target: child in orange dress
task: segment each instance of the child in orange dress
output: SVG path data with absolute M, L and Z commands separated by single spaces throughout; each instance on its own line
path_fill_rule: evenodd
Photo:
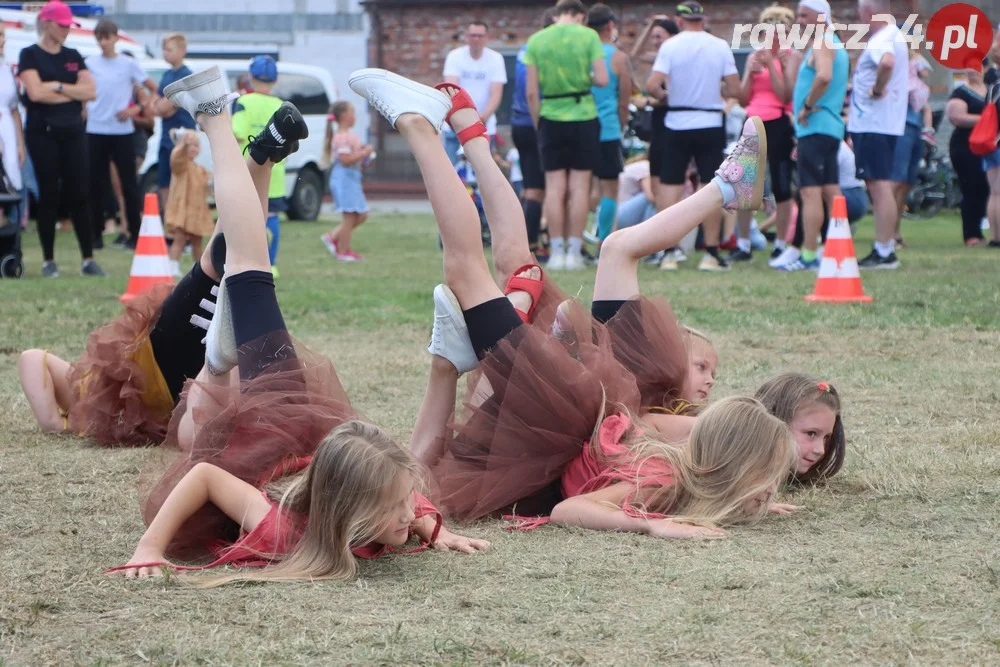
M 168 253 L 175 276 L 180 274 L 179 263 L 185 247 L 189 242 L 192 247 L 192 255 L 196 263 L 200 259 L 203 247 L 203 238 L 212 235 L 214 224 L 208 202 L 210 173 L 195 161 L 200 153 L 199 133 L 191 130 L 174 131 L 176 145 L 171 153 L 171 181 L 167 203 L 166 216 L 168 223 L 167 233 L 174 236 Z
M 142 508 L 149 525 L 128 564 L 111 570 L 129 577 L 156 575 L 165 568 L 200 569 L 224 564 L 258 566 L 259 570 L 193 580 L 197 586 L 212 586 L 236 580 L 301 581 L 350 578 L 357 570 L 357 557 L 371 557 L 402 548 L 413 535 L 426 547 L 471 553 L 488 547 L 488 543 L 454 534 L 442 525 L 440 513 L 419 494 L 420 466 L 379 428 L 359 421 L 330 363 L 291 339 L 278 306 L 268 254 L 264 216 L 272 164 L 286 157 L 307 128 L 304 120 L 291 103 L 282 104 L 249 152 L 252 161 L 245 162 L 231 131 L 225 82 L 217 67 L 168 85 L 164 95 L 193 114 L 208 136 L 217 170 L 217 200 L 221 218 L 240 221 L 240 234 L 229 234 L 225 272 L 206 339 L 205 368 L 188 387 L 173 417 L 166 445 L 180 450 L 177 461 L 158 482 Z M 210 565 L 192 568 L 170 565 L 167 555 L 183 558 L 214 557 Z M 234 384 L 230 371 L 240 374 Z
M 777 485 L 786 477 L 795 457 L 788 427 L 752 398 L 729 398 L 705 410 L 684 447 L 666 444 L 640 422 L 640 379 L 617 360 L 608 326 L 587 321 L 569 345 L 529 322 L 538 314 L 545 287 L 538 264 L 523 265 L 507 282 L 506 295 L 497 287 L 486 263 L 477 226 L 478 215 L 440 142 L 438 130 L 449 119 L 485 190 L 496 203 L 517 198 L 490 156 L 485 130 L 464 90 L 446 83 L 435 90 L 383 70 L 367 69 L 353 73 L 348 85 L 380 111 L 408 142 L 421 170 L 443 241 L 445 283 L 434 293 L 437 309 L 462 325 L 449 336 L 432 338 L 431 352 L 452 362 L 454 377 L 479 365 L 464 401 L 464 414 L 435 438 L 423 437 L 414 452 L 430 467 L 442 508 L 458 518 L 474 520 L 529 501 L 537 512 L 552 511 L 552 521 L 601 530 L 629 530 L 664 537 L 719 537 L 718 526 L 759 518 L 769 511 Z M 744 151 L 724 164 L 717 182 L 682 204 L 638 226 L 610 236 L 609 270 L 599 282 L 599 299 L 626 299 L 638 293 L 633 277 L 630 293 L 627 272 L 642 258 L 681 235 L 722 204 L 759 205 L 762 187 L 749 165 L 757 163 L 757 136 L 744 140 Z M 517 257 L 528 246 L 523 218 L 493 240 L 495 253 Z M 688 361 L 680 333 L 670 361 L 682 377 Z M 745 165 L 750 174 L 737 176 L 733 167 Z M 623 286 L 608 285 L 614 272 Z M 553 502 L 552 485 L 564 499 Z M 436 400 L 429 389 L 424 401 Z

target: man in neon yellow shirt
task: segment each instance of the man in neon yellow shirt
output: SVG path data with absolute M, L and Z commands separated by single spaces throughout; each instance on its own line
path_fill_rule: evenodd
M 241 148 L 246 149 L 251 137 L 259 135 L 264 129 L 273 114 L 282 105 L 282 100 L 270 94 L 277 80 L 277 64 L 271 56 L 257 56 L 251 61 L 249 69 L 252 92 L 241 96 L 236 102 L 232 114 L 232 123 L 233 131 Z M 277 277 L 276 259 L 280 238 L 280 213 L 287 211 L 284 160 L 274 165 L 270 181 L 268 209 L 269 213 L 266 224 L 269 236 L 269 257 L 273 274 Z
M 545 180 L 544 214 L 547 221 L 551 240 L 550 270 L 581 269 L 585 267 L 581 252 L 588 213 L 592 173 L 600 159 L 600 124 L 591 86 L 606 86 L 609 81 L 603 46 L 596 32 L 582 25 L 588 11 L 579 0 L 560 0 L 554 9 L 555 23 L 532 36 L 527 43 L 524 58 L 527 69 L 526 97 L 531 115 L 537 129 Z

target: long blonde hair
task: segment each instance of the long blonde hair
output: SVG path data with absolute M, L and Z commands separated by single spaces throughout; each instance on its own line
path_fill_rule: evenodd
M 371 542 L 384 529 L 390 506 L 395 500 L 391 494 L 405 474 L 417 481 L 422 478 L 419 464 L 378 426 L 360 421 L 348 421 L 333 429 L 319 445 L 311 462 L 301 473 L 281 479 L 266 488 L 268 495 L 279 502 L 279 515 L 282 521 L 290 521 L 285 512 L 305 517 L 305 529 L 297 545 L 276 564 L 257 570 L 211 577 L 190 578 L 189 583 L 198 588 L 210 588 L 237 581 L 270 581 L 349 580 L 356 575 L 357 565 L 351 549 Z M 277 559 L 275 554 L 259 554 L 267 559 Z
M 749 508 L 749 502 L 763 492 L 775 487 L 785 480 L 797 461 L 795 446 L 787 424 L 769 413 L 761 402 L 749 397 L 729 397 L 705 409 L 696 421 L 687 443 L 666 443 L 644 434 L 634 427 L 625 435 L 628 456 L 607 462 L 624 478 L 630 477 L 637 487 L 627 503 L 639 512 L 669 514 L 674 520 L 710 526 L 718 526 L 759 519 L 767 512 L 768 502 L 754 509 Z M 670 479 L 661 483 L 648 477 L 657 468 L 670 468 Z

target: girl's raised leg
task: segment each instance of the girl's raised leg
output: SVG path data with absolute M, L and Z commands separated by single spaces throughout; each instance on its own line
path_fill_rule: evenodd
M 598 267 L 594 292 L 594 301 L 618 301 L 636 298 L 639 294 L 638 263 L 645 256 L 679 244 L 686 234 L 708 216 L 722 208 L 744 210 L 755 210 L 761 207 L 766 173 L 766 136 L 759 118 L 751 117 L 745 124 L 742 137 L 731 154 L 725 160 L 711 183 L 686 199 L 658 213 L 650 219 L 632 227 L 616 231 L 604 242 Z

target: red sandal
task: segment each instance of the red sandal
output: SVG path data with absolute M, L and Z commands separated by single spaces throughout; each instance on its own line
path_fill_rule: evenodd
M 450 118 L 457 111 L 463 109 L 471 109 L 478 112 L 474 102 L 469 95 L 467 91 L 456 84 L 446 83 L 440 83 L 434 86 L 434 88 L 443 92 L 448 88 L 457 88 L 459 91 L 451 100 L 452 107 L 444 119 L 450 124 Z M 461 145 L 465 145 L 469 141 L 478 137 L 488 137 L 487 129 L 484 123 L 480 120 L 461 131 L 456 133 Z
M 532 299 L 532 303 L 527 312 L 514 308 L 524 323 L 530 323 L 539 303 L 544 287 L 544 273 L 540 267 L 536 264 L 526 264 L 515 270 L 507 281 L 504 292 L 505 296 L 517 291 L 527 292 Z M 534 267 L 538 267 L 541 274 L 539 279 L 528 278 L 516 275 Z

